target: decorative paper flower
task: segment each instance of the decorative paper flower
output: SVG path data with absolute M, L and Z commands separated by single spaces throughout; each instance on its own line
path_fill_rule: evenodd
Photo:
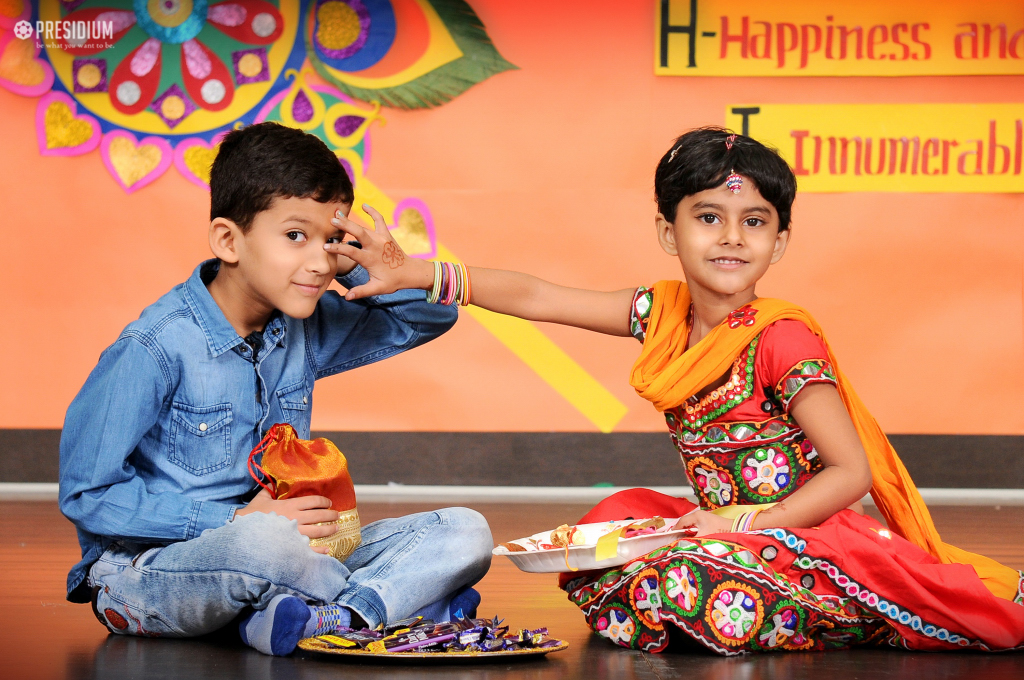
M 276 6 L 263 0 L 227 0 L 211 5 L 205 0 L 132 0 L 93 6 L 90 0 L 61 1 L 66 8 L 77 8 L 63 17 L 65 21 L 79 21 L 99 26 L 108 22 L 114 29 L 110 40 L 62 40 L 59 48 L 74 57 L 73 86 L 75 93 L 107 92 L 112 106 L 120 113 L 129 115 L 152 109 L 172 130 L 196 110 L 221 111 L 232 103 L 237 85 L 269 80 L 266 46 L 279 39 L 285 27 L 284 18 Z M 210 27 L 230 40 L 218 39 L 213 49 L 202 37 L 211 34 Z M 98 28 L 90 31 L 91 35 L 102 34 Z
M 426 204 L 411 197 L 395 203 L 364 177 L 369 161 L 368 126 L 379 120 L 381 104 L 408 107 L 441 104 L 490 75 L 513 67 L 498 55 L 472 9 L 462 0 L 58 0 L 0 0 L 0 87 L 25 96 L 40 97 L 36 117 L 40 154 L 79 155 L 98 149 L 113 178 L 129 193 L 154 182 L 172 164 L 192 183 L 206 188 L 220 137 L 233 128 L 269 119 L 320 136 L 336 154 L 355 184 L 358 196 L 393 215 L 395 235 L 409 256 L 433 257 L 437 251 L 433 222 Z M 37 20 L 87 26 L 86 36 L 20 39 Z M 306 86 L 301 73 L 308 58 L 334 87 Z M 370 109 L 356 104 L 355 99 L 372 102 Z

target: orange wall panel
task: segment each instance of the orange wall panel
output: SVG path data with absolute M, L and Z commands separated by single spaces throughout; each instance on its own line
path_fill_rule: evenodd
M 469 264 L 524 270 L 563 284 L 608 289 L 630 287 L 680 275 L 678 262 L 660 252 L 654 237 L 652 184 L 655 165 L 676 135 L 698 125 L 721 124 L 726 104 L 742 103 L 978 103 L 1024 102 L 1024 76 L 879 78 L 698 78 L 654 76 L 652 3 L 472 0 L 497 48 L 520 70 L 498 74 L 436 110 L 383 111 L 388 125 L 372 128 L 373 156 L 366 175 L 392 198 L 421 197 L 431 209 L 441 242 Z M 1024 434 L 1024 196 L 1017 194 L 924 194 L 866 193 L 798 195 L 790 251 L 761 284 L 759 294 L 788 298 L 817 315 L 858 391 L 888 432 Z M 208 194 L 171 170 L 150 186 L 127 196 L 108 175 L 97 152 L 70 158 L 40 157 L 35 142 L 35 101 L 0 90 L 0 230 L 0 298 L 7 327 L 0 337 L 0 428 L 60 428 L 65 409 L 102 351 L 145 306 L 185 278 L 207 253 Z M 451 332 L 429 345 L 388 361 L 319 382 L 312 425 L 318 429 L 384 430 L 591 431 L 595 427 L 467 314 Z M 660 416 L 627 385 L 628 371 L 639 350 L 634 341 L 544 325 L 542 330 L 630 409 L 616 431 L 649 431 L 664 428 Z

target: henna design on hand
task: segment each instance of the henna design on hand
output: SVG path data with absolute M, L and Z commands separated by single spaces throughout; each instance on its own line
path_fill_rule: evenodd
M 402 266 L 405 260 L 405 254 L 397 245 L 394 241 L 389 241 L 384 245 L 382 257 L 383 262 L 393 269 Z

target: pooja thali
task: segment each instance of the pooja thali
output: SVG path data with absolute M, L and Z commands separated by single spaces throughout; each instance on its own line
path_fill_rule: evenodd
M 696 533 L 696 528 L 672 529 L 679 518 L 654 518 L 643 520 L 626 520 L 569 526 L 563 525 L 555 529 L 501 544 L 492 550 L 492 554 L 507 557 L 522 571 L 536 573 L 561 573 L 579 570 L 606 569 L 625 564 L 650 552 Z

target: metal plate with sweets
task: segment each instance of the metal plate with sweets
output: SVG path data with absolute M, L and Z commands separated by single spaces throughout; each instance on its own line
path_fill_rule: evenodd
M 446 652 L 373 652 L 360 648 L 350 649 L 333 648 L 318 638 L 308 638 L 300 641 L 297 646 L 305 651 L 337 655 L 349 659 L 382 660 L 398 662 L 423 660 L 444 663 L 468 662 L 506 661 L 512 658 L 536 657 L 568 649 L 568 643 L 560 640 L 558 645 L 545 648 L 537 648 L 483 652 L 450 651 Z
M 672 529 L 678 518 L 656 517 L 644 520 L 624 520 L 571 526 L 563 525 L 555 529 L 498 545 L 491 553 L 507 557 L 522 571 L 537 573 L 561 573 L 579 570 L 604 569 L 620 566 L 660 548 L 695 534 L 695 528 Z M 606 555 L 601 554 L 601 542 L 607 542 Z
M 546 628 L 534 630 L 524 629 L 513 633 L 496 618 L 491 620 L 465 618 L 439 624 L 419 618 L 393 623 L 383 630 L 367 630 L 355 631 L 344 629 L 335 633 L 301 640 L 297 646 L 305 651 L 334 655 L 353 660 L 408 662 L 479 662 L 541 656 L 569 648 L 566 642 L 548 637 Z

